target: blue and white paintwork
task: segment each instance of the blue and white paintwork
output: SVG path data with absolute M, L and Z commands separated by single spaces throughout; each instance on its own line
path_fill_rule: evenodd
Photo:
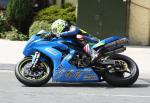
M 26 57 L 34 55 L 35 52 L 38 51 L 45 55 L 46 56 L 50 59 L 51 59 L 53 67 L 53 72 L 52 81 L 55 82 L 96 82 L 101 81 L 101 76 L 96 73 L 92 68 L 79 68 L 74 65 L 70 64 L 70 62 L 69 62 L 74 56 L 76 52 L 75 50 L 70 48 L 66 45 L 65 46 L 64 42 L 69 43 L 76 44 L 76 42 L 71 39 L 55 38 L 49 41 L 44 39 L 38 34 L 37 35 L 33 35 L 28 42 L 24 49 L 23 53 L 25 56 Z M 99 42 L 103 42 L 105 44 L 116 40 L 120 38 L 118 37 L 112 37 L 105 40 Z M 68 51 L 68 53 L 64 58 L 62 52 L 55 48 L 59 48 L 60 50 L 64 50 Z M 41 60 L 45 59 L 47 58 L 43 58 Z M 94 46 L 93 47 L 94 49 Z

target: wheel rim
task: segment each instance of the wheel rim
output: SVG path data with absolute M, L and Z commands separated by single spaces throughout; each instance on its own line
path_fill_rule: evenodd
M 111 69 L 108 70 L 109 73 L 112 75 L 116 76 L 116 77 L 120 77 L 120 78 L 127 78 L 131 76 L 133 72 L 133 69 L 130 67 L 130 63 L 126 62 L 125 60 L 114 60 L 116 64 L 118 62 L 119 63 L 118 66 L 115 67 L 112 67 L 112 65 L 109 65 L 109 68 L 111 68 Z M 112 67 L 112 68 L 111 68 Z
M 45 79 L 48 75 L 50 71 L 49 66 L 48 67 L 47 63 L 43 62 L 38 63 L 38 65 L 35 69 L 35 71 L 31 71 L 29 68 L 31 67 L 32 59 L 33 58 L 27 58 L 29 59 L 25 59 L 21 64 L 20 62 L 19 68 L 19 72 L 23 78 L 24 77 L 26 79 L 34 81 L 38 81 L 39 79 L 39 81 Z

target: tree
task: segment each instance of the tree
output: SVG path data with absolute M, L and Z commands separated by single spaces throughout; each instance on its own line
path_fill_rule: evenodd
M 8 4 L 6 11 L 8 21 L 20 31 L 23 33 L 27 33 L 27 32 L 32 20 L 32 13 L 33 5 L 32 0 L 10 0 L 10 2 Z

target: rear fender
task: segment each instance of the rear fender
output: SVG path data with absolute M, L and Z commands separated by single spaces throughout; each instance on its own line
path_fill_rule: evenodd
M 95 48 L 101 47 L 99 46 L 103 46 L 114 41 L 121 39 L 122 38 L 117 36 L 113 36 L 108 38 L 107 38 L 103 40 L 102 40 L 96 44 L 92 46 L 93 50 Z

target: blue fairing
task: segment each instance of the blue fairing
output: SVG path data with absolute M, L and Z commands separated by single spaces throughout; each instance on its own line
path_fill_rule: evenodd
M 117 36 L 113 36 L 111 37 L 110 37 L 100 41 L 91 47 L 93 48 L 93 49 L 98 47 L 101 46 L 105 45 L 117 40 L 122 39 L 122 37 Z M 126 39 L 127 39 L 127 38 L 126 37 Z
M 58 68 L 54 70 L 53 75 L 53 81 L 60 82 L 69 82 L 67 81 L 72 82 L 98 82 L 100 79 L 98 75 L 94 72 L 92 68 L 78 68 L 75 66 L 69 63 L 70 59 L 74 56 L 75 51 L 74 50 L 70 50 L 70 54 L 67 55 L 62 61 Z
M 101 41 L 101 42 L 105 42 L 103 43 L 107 44 L 114 41 L 121 39 L 123 37 L 113 36 L 111 37 L 110 37 Z
M 35 51 L 38 51 L 45 55 L 50 59 L 52 60 L 53 66 L 53 75 L 52 80 L 58 82 L 93 82 L 98 81 L 100 80 L 100 76 L 97 75 L 92 68 L 79 68 L 71 64 L 70 65 L 70 61 L 74 56 L 76 52 L 76 51 L 70 48 L 66 45 L 63 42 L 75 44 L 76 42 L 70 39 L 54 38 L 50 41 L 43 39 L 40 36 L 36 35 L 35 35 L 31 37 L 31 38 L 28 42 L 23 52 L 25 56 L 29 56 L 34 55 Z M 69 52 L 67 54 L 64 58 L 62 52 L 59 50 L 64 50 Z
M 30 39 L 28 44 L 27 42 L 26 48 L 25 46 L 24 52 L 23 52 L 25 56 L 29 56 L 34 55 L 35 51 L 39 51 L 49 57 L 52 61 L 54 65 L 54 68 L 57 68 L 61 61 L 62 53 L 59 51 L 53 48 L 53 47 L 57 47 L 63 50 L 67 50 L 69 48 L 65 45 L 60 43 L 57 43 L 60 41 L 56 41 L 50 42 L 51 41 L 46 41 L 43 39 L 39 39 L 39 37 L 35 36 L 34 35 L 31 39 L 31 41 Z

